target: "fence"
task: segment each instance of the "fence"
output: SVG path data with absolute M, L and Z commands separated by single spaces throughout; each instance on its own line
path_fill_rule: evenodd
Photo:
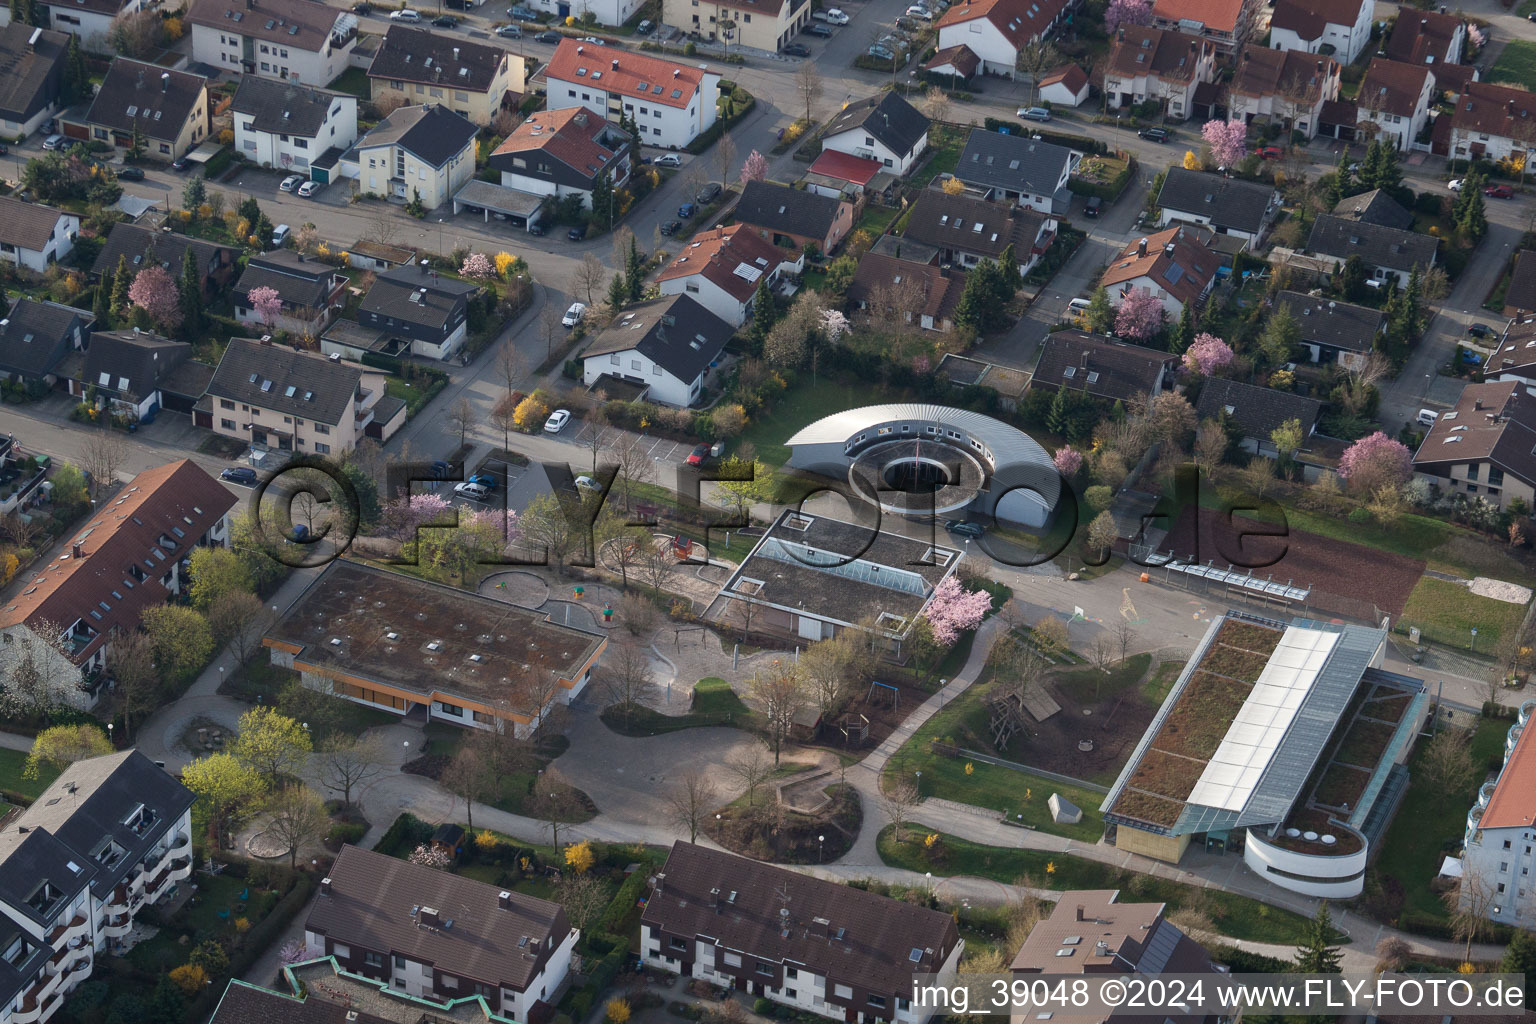
M 1101 785 L 1047 770 L 1004 759 L 933 740 L 931 746 L 934 752 L 950 757 L 981 761 L 985 763 L 1015 771 L 1039 776 L 1060 783 L 1099 793 L 1108 794 L 1109 788 Z

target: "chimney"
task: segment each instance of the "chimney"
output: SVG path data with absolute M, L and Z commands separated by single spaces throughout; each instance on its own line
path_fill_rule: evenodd
M 75 543 L 72 547 L 72 558 L 79 559 L 84 556 L 83 546 L 79 543 Z
M 427 259 L 423 259 L 419 261 L 419 266 L 422 274 L 425 275 L 429 272 L 429 263 Z
M 270 346 L 272 343 L 272 335 L 262 335 L 259 340 L 259 344 L 265 346 Z
M 511 909 L 511 893 L 504 890 L 498 893 L 498 905 L 500 909 L 507 910 Z
M 1075 920 L 1080 922 L 1086 920 L 1085 913 L 1085 907 L 1079 903 L 1075 908 Z
M 1081 368 L 1086 370 L 1089 358 L 1089 350 L 1083 350 L 1081 355 L 1080 366 Z
M 297 262 L 301 263 L 305 262 L 305 255 L 301 252 L 296 253 Z
M 161 76 L 162 91 L 167 93 L 171 77 L 169 72 L 163 72 Z
M 717 913 L 721 913 L 721 890 L 717 887 L 710 889 L 710 905 Z
M 1137 248 L 1137 257 L 1146 257 L 1148 246 L 1148 239 L 1144 237 L 1139 240 Z
M 320 885 L 321 894 L 326 895 L 330 895 L 332 890 L 332 881 L 330 877 L 326 877 L 321 880 Z
M 458 61 L 460 53 L 460 47 L 453 47 L 452 49 L 454 60 Z
M 435 909 L 423 906 L 419 909 L 418 918 L 418 922 L 419 926 L 431 928 L 439 928 L 441 923 L 438 913 Z
M 831 931 L 830 926 L 830 920 L 823 917 L 813 917 L 808 930 L 810 936 L 821 939 L 829 939 Z
M 29 37 L 28 42 L 28 47 L 29 51 L 35 51 L 37 41 L 42 30 L 39 28 L 34 28 Z
M 1474 399 L 1474 410 L 1481 410 L 1483 406 L 1482 399 Z

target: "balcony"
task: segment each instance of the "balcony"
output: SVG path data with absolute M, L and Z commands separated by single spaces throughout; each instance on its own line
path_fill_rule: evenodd
M 123 938 L 131 932 L 133 925 L 133 917 L 127 913 L 122 914 L 107 918 L 103 924 L 103 934 L 107 937 L 113 939 Z
M 86 925 L 86 916 L 77 913 L 71 920 L 60 924 L 50 931 L 45 937 L 45 943 L 51 946 L 56 944 L 70 932 L 79 930 Z

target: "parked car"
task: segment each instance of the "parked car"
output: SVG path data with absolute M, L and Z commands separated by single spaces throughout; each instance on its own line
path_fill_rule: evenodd
M 580 41 L 586 44 L 599 45 L 603 45 L 603 41 L 597 37 L 593 36 L 588 36 L 586 37 L 582 37 Z
M 655 166 L 662 167 L 671 167 L 676 168 L 681 166 L 681 158 L 676 153 L 666 153 L 654 158 L 653 162 Z
M 831 25 L 847 25 L 850 19 L 848 15 L 840 9 L 834 7 L 826 10 L 824 20 Z
M 466 481 L 456 485 L 454 489 L 455 493 L 473 501 L 486 501 L 489 496 L 489 489 L 482 485 Z
M 497 486 L 497 481 L 495 477 L 488 474 L 481 473 L 471 475 L 468 479 L 468 483 L 480 485 L 488 489 L 493 488 Z
M 1491 329 L 1486 325 L 1479 323 L 1474 323 L 1468 327 L 1467 334 L 1473 337 L 1481 339 L 1487 337 L 1493 333 Z
M 432 19 L 431 24 L 438 27 L 453 28 L 459 24 L 459 20 L 456 16 L 444 14 Z
M 283 179 L 279 186 L 279 190 L 283 192 L 292 192 L 305 180 L 299 175 L 289 175 Z
M 573 327 L 580 322 L 584 316 L 587 309 L 586 305 L 578 301 L 571 304 L 562 319 L 562 325 L 566 327 Z
M 806 57 L 810 56 L 810 52 L 809 48 L 801 44 L 791 43 L 782 47 L 781 52 L 787 56 L 802 57 Z
M 1283 158 L 1283 151 L 1280 147 L 1272 146 L 1264 146 L 1256 149 L 1255 154 L 1265 160 L 1273 160 Z
M 422 18 L 419 12 L 409 9 L 404 9 L 391 12 L 390 19 L 395 21 L 415 23 L 420 22 Z
M 585 238 L 587 231 L 586 225 L 577 225 L 569 229 L 567 237 L 570 241 L 581 241 Z
M 823 38 L 830 38 L 833 34 L 832 29 L 826 25 L 812 22 L 803 29 L 803 33 Z
M 685 460 L 687 465 L 694 466 L 700 466 L 710 454 L 711 449 L 711 445 L 702 443 L 694 446 Z
M 1448 189 L 1453 192 L 1459 192 L 1462 190 L 1464 183 L 1464 179 L 1453 179 L 1448 184 Z
M 351 5 L 351 10 L 355 13 L 366 16 L 372 14 L 373 10 L 373 5 L 365 0 L 361 0 Z
M 574 484 L 578 491 L 586 491 L 599 492 L 603 489 L 601 483 L 592 476 L 583 474 L 575 477 Z
M 1416 418 L 1416 422 L 1420 425 L 1430 427 L 1434 426 L 1438 418 L 1438 413 L 1428 409 L 1421 408 L 1418 412 Z
M 535 37 L 536 41 L 544 43 L 557 44 L 562 40 L 562 35 L 558 32 L 552 30 L 541 33 Z
M 674 235 L 682 226 L 680 222 L 676 220 L 668 220 L 661 225 L 659 230 L 662 235 L 669 237 Z
M 142 169 L 135 167 L 124 167 L 117 170 L 116 175 L 120 180 L 141 181 L 145 179 L 145 173 Z
M 544 427 L 544 432 L 558 433 L 567 425 L 572 415 L 567 409 L 556 409 L 548 418 Z
M 52 134 L 43 140 L 42 147 L 45 150 L 56 150 L 61 148 L 65 145 L 66 141 L 65 137 L 59 134 Z
M 895 55 L 893 51 L 887 46 L 880 43 L 877 43 L 870 46 L 867 51 L 868 55 L 880 59 L 894 59 Z
M 696 201 L 700 204 L 706 204 L 712 201 L 719 196 L 722 190 L 720 184 L 711 182 L 703 186 L 696 195 Z
M 636 29 L 637 35 L 648 35 L 654 31 L 655 26 L 653 22 L 646 18 L 640 22 Z
M 8 146 L 3 143 L 0 143 L 0 155 L 9 155 L 9 150 Z
M 319 182 L 313 180 L 309 180 L 302 183 L 297 190 L 297 194 L 302 197 L 311 197 L 315 195 L 320 191 L 321 187 Z
M 259 481 L 254 469 L 247 467 L 231 467 L 223 470 L 220 475 L 221 479 L 248 486 L 253 486 Z
M 536 12 L 530 8 L 523 4 L 517 4 L 507 9 L 507 17 L 519 20 L 536 20 Z
M 1157 127 L 1151 127 L 1142 130 L 1137 134 L 1143 139 L 1161 144 L 1167 142 L 1170 137 L 1170 133 L 1165 129 Z
M 523 36 L 521 26 L 514 24 L 502 26 L 496 29 L 496 34 L 500 37 L 521 39 Z
M 285 224 L 279 224 L 273 229 L 272 242 L 272 249 L 279 249 L 284 247 L 289 238 L 291 231 L 290 225 Z
M 174 170 L 180 172 L 186 171 L 190 165 L 189 161 L 184 157 L 173 161 L 170 166 Z
M 542 237 L 546 235 L 546 228 L 541 224 L 533 224 L 528 226 L 527 230 L 530 235 L 537 237 Z
M 678 209 L 678 216 L 685 220 L 691 218 L 695 215 L 696 210 L 693 203 L 683 203 Z
M 1513 197 L 1513 191 L 1509 186 L 1503 185 L 1493 185 L 1485 188 L 1484 191 L 1485 196 L 1495 198 L 1508 199 Z
M 1031 107 L 1027 108 L 1021 108 L 1016 111 L 1016 116 L 1022 119 L 1044 122 L 1049 122 L 1052 118 L 1049 110 L 1039 107 Z
M 1098 217 L 1102 206 L 1102 199 L 1099 195 L 1088 196 L 1085 202 L 1084 214 L 1088 217 Z
M 952 535 L 968 538 L 981 538 L 986 530 L 982 524 L 966 521 L 946 520 L 945 525 L 946 530 Z
M 929 21 L 933 20 L 934 16 L 933 12 L 925 5 L 920 3 L 915 3 L 908 6 L 905 11 L 906 15 L 912 17 L 919 18 L 925 21 Z

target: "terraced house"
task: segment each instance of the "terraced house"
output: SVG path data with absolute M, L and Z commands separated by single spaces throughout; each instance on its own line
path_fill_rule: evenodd
M 1109 106 L 1126 107 L 1152 100 L 1162 101 L 1167 117 L 1183 121 L 1192 115 L 1196 89 L 1213 79 L 1216 48 L 1211 42 L 1193 34 L 1151 27 L 1127 26 L 1118 32 L 1105 67 L 1104 88 Z
M 711 41 L 722 40 L 728 43 L 774 52 L 793 39 L 810 21 L 812 5 L 806 0 L 664 0 L 662 7 L 662 23 Z
M 1330 57 L 1293 50 L 1265 49 L 1252 44 L 1242 51 L 1229 93 L 1230 115 L 1250 123 L 1279 125 L 1285 132 L 1299 132 L 1308 138 L 1314 137 L 1319 129 L 1323 104 L 1338 99 L 1341 82 L 1340 64 Z
M 172 896 L 193 870 L 190 811 L 194 795 L 167 772 L 133 750 L 74 762 L 27 809 L 0 829 L 0 1024 L 36 1024 L 51 1019 L 71 992 L 92 976 L 96 956 L 119 948 L 140 912 Z
M 371 99 L 375 102 L 397 98 L 408 104 L 436 105 L 456 113 L 479 125 L 487 125 L 497 116 L 510 93 L 521 94 L 526 76 L 522 58 L 503 49 L 456 36 L 441 35 L 422 28 L 396 24 L 389 27 L 368 69 Z
M 358 15 L 304 0 L 195 0 L 186 16 L 191 26 L 193 59 L 219 69 L 244 75 L 324 87 L 347 69 L 358 37 Z

